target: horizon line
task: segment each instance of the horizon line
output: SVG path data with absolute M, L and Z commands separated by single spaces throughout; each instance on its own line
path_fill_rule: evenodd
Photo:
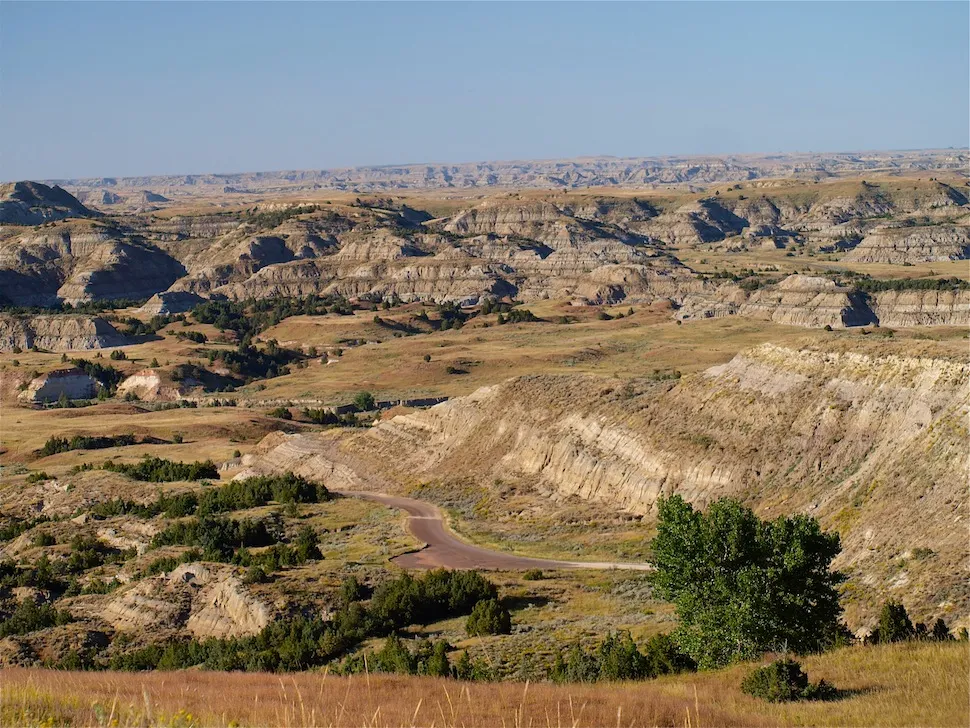
M 116 175 L 100 175 L 9 180 L 1 183 L 6 184 L 24 181 L 59 184 L 63 182 L 68 184 L 82 181 L 112 179 L 116 180 L 150 178 L 203 176 L 224 177 L 258 174 L 275 174 L 291 172 L 333 172 L 363 170 L 375 170 L 399 167 L 403 168 L 425 166 L 437 167 L 500 164 L 556 162 L 571 162 L 600 159 L 637 161 L 683 159 L 701 159 L 762 158 L 808 155 L 854 155 L 884 153 L 922 153 L 954 151 L 970 154 L 970 146 L 951 146 L 940 147 L 882 148 L 846 150 L 751 152 L 734 152 L 703 154 L 696 153 L 635 156 L 623 156 L 604 154 L 590 154 L 567 157 L 496 159 L 456 162 L 410 162 L 354 165 L 348 166 L 264 169 L 253 169 L 229 172 L 183 172 Z

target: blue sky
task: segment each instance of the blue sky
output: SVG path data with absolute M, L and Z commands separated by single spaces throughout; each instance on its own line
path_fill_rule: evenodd
M 600 154 L 623 156 L 966 146 L 968 142 L 970 3 L 947 3 L 354 3 L 1 3 L 0 10 L 0 177 L 4 180 L 320 168 L 374 164 L 567 157 Z

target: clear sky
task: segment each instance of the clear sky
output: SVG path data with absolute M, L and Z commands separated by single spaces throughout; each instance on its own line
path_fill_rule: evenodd
M 620 156 L 967 146 L 970 3 L 965 2 L 869 3 L 356 3 L 77 3 L 1 2 L 0 17 L 0 180 L 322 168 L 376 164 L 549 158 L 604 154 Z

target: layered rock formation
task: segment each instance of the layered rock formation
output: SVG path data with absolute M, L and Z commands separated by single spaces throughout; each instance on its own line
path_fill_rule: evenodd
M 199 638 L 229 638 L 255 634 L 269 623 L 271 614 L 269 607 L 249 594 L 231 568 L 217 565 L 192 563 L 179 566 L 170 573 L 148 578 L 121 592 L 106 605 L 99 616 L 120 631 L 175 629 L 188 631 L 192 636 Z
M 158 370 L 149 368 L 135 372 L 122 381 L 117 387 L 117 395 L 122 398 L 132 394 L 142 401 L 170 401 L 179 399 L 188 390 L 185 386 L 172 381 L 169 375 Z
M 88 316 L 63 314 L 53 315 L 20 315 L 0 314 L 0 352 L 10 352 L 16 349 L 27 350 L 33 347 L 56 352 L 88 350 L 127 345 L 130 341 L 102 318 Z
M 35 225 L 70 217 L 93 217 L 101 214 L 87 208 L 72 195 L 57 185 L 50 187 L 40 183 L 26 181 L 0 185 L 0 224 Z
M 970 290 L 966 289 L 956 290 L 912 290 L 886 291 L 873 294 L 869 297 L 870 307 L 880 325 L 895 327 L 920 326 L 970 326 Z
M 898 264 L 970 259 L 970 228 L 962 226 L 948 225 L 930 227 L 881 227 L 874 230 L 864 238 L 845 256 L 843 260 L 857 262 Z
M 792 275 L 777 283 L 749 292 L 730 282 L 686 294 L 674 316 L 681 320 L 739 315 L 786 324 L 814 328 L 839 328 L 874 325 L 894 327 L 934 326 L 970 326 L 970 289 L 954 287 L 939 289 L 902 289 L 867 293 L 850 285 L 839 285 L 830 279 L 814 276 Z
M 906 300 L 907 317 L 893 316 L 894 302 L 885 302 L 877 315 L 873 298 L 822 280 L 766 285 L 764 279 L 744 282 L 754 293 L 703 280 L 677 259 L 684 248 L 736 251 L 796 245 L 860 260 L 961 258 L 969 253 L 966 198 L 952 186 L 930 179 L 904 184 L 882 176 L 877 182 L 858 180 L 815 185 L 785 180 L 751 189 L 734 184 L 716 195 L 691 194 L 608 197 L 599 193 L 503 194 L 458 205 L 438 201 L 449 214 L 438 218 L 391 198 L 305 204 L 272 202 L 233 212 L 164 216 L 127 215 L 126 224 L 67 220 L 37 229 L 11 227 L 0 234 L 0 289 L 9 302 L 27 306 L 105 298 L 154 298 L 142 311 L 153 314 L 185 311 L 209 296 L 239 299 L 337 294 L 352 298 L 444 301 L 473 304 L 484 298 L 509 296 L 524 301 L 553 298 L 596 304 L 668 300 L 681 308 L 680 318 L 742 314 L 795 325 L 844 327 L 887 321 L 961 323 L 961 303 Z
M 0 291 L 8 301 L 21 305 L 51 305 L 57 301 L 76 302 L 95 299 L 130 298 L 146 298 L 167 288 L 186 271 L 175 259 L 139 236 L 115 225 L 86 222 L 66 221 L 40 231 L 10 229 L 13 237 L 5 241 L 0 252 Z
M 876 320 L 863 294 L 851 288 L 839 286 L 829 279 L 802 275 L 791 275 L 778 284 L 754 291 L 738 309 L 740 315 L 786 324 L 819 328 L 826 326 L 837 328 L 874 324 Z
M 933 561 L 908 572 L 907 600 L 919 601 L 931 611 L 952 610 L 963 619 L 970 615 L 970 591 L 960 573 L 966 545 L 962 527 L 953 528 L 969 516 L 963 493 L 968 475 L 964 426 L 970 405 L 970 365 L 933 349 L 907 357 L 891 342 L 856 349 L 835 345 L 828 349 L 791 349 L 766 344 L 680 383 L 624 382 L 594 377 L 542 376 L 518 378 L 416 413 L 399 416 L 340 444 L 331 437 L 273 435 L 263 446 L 251 469 L 292 469 L 324 478 L 337 487 L 384 489 L 429 479 L 472 478 L 483 484 L 515 479 L 555 498 L 578 497 L 650 517 L 660 494 L 679 493 L 700 506 L 722 496 L 740 497 L 766 516 L 803 512 L 819 517 L 825 527 L 840 531 L 845 548 L 838 564 L 866 583 L 872 605 L 899 587 L 899 558 L 914 548 L 932 549 Z

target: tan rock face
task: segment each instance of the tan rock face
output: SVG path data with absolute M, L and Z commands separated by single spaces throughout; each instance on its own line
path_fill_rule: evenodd
M 33 379 L 19 396 L 20 401 L 37 403 L 48 402 L 56 402 L 62 395 L 70 399 L 88 399 L 96 397 L 99 385 L 94 379 L 79 369 L 71 368 L 49 372 Z
M 182 628 L 198 638 L 217 637 L 235 637 L 255 634 L 269 623 L 271 615 L 269 607 L 249 594 L 230 567 L 196 564 L 182 564 L 168 574 L 142 580 L 121 592 L 106 605 L 102 617 L 120 631 L 168 628 Z
M 833 328 L 844 328 L 848 326 L 861 326 L 877 322 L 862 294 L 849 288 L 841 288 L 828 279 L 801 275 L 791 275 L 776 286 L 755 290 L 737 311 L 740 315 L 793 325 L 819 328 L 827 325 Z
M 179 399 L 187 391 L 182 386 L 172 381 L 170 377 L 157 370 L 148 368 L 134 373 L 121 382 L 118 386 L 117 393 L 120 398 L 130 394 L 136 395 L 140 400 L 149 401 L 171 401 Z
M 885 227 L 874 230 L 843 258 L 848 261 L 871 263 L 886 263 L 895 264 L 960 260 L 970 258 L 970 228 L 964 226 L 948 225 L 929 227 Z
M 877 293 L 870 297 L 872 309 L 878 318 L 881 325 L 893 327 L 922 326 L 970 326 L 970 290 L 888 291 Z
M 11 352 L 16 346 L 25 351 L 34 346 L 56 352 L 81 351 L 126 345 L 130 342 L 105 320 L 97 317 L 74 315 L 47 315 L 19 316 L 0 314 L 0 352 Z

